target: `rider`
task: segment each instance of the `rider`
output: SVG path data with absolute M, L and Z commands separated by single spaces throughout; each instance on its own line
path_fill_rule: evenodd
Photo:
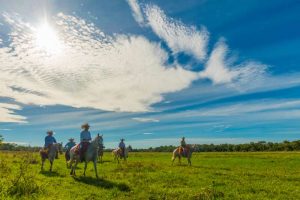
M 91 140 L 91 135 L 89 131 L 90 126 L 88 125 L 90 124 L 86 123 L 81 126 L 81 127 L 83 130 L 80 134 L 80 150 L 79 152 L 81 161 L 83 158 L 83 156 L 88 147 L 89 144 Z
M 53 137 L 54 132 L 52 130 L 48 130 L 47 132 L 47 136 L 45 137 L 45 141 L 44 148 L 47 155 L 50 149 L 53 144 L 57 143 L 56 139 Z M 58 158 L 58 154 L 57 153 L 56 158 Z
M 68 143 L 66 144 L 64 148 L 65 148 L 66 152 L 65 155 L 67 160 L 69 160 L 70 153 L 70 149 L 76 145 L 75 141 L 74 143 L 74 138 L 70 138 Z
M 124 142 L 125 139 L 122 138 L 119 144 L 119 148 L 121 149 L 122 156 L 126 157 L 125 156 L 125 150 L 126 146 Z
M 181 146 L 180 146 L 183 153 L 185 153 L 187 149 L 186 147 L 187 147 L 185 140 L 185 136 L 184 138 L 183 136 L 180 142 Z
M 69 150 L 77 144 L 74 142 L 74 138 L 70 138 L 68 143 L 66 144 L 64 148 L 67 150 L 65 151 L 71 151 Z

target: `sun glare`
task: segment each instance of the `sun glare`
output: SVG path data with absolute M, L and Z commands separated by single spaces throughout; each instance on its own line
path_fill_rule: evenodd
M 37 47 L 44 51 L 45 51 L 50 54 L 56 54 L 61 52 L 62 50 L 62 46 L 61 41 L 60 41 L 56 31 L 52 28 L 49 24 L 45 23 L 36 30 L 36 41 Z

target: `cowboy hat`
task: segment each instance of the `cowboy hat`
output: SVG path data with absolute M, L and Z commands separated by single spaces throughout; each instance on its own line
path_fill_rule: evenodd
M 49 134 L 53 134 L 55 133 L 51 130 L 49 130 L 45 133 Z
M 123 141 L 126 139 L 122 138 L 119 140 Z
M 185 139 L 185 137 L 182 137 L 182 139 Z
M 74 138 L 70 138 L 67 140 L 71 141 L 74 141 Z
M 81 126 L 82 129 L 87 128 L 89 128 L 91 126 L 87 123 L 86 123 L 82 125 Z

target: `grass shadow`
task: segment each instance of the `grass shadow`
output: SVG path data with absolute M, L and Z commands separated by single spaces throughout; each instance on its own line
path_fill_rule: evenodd
M 40 175 L 41 174 L 48 177 L 65 177 L 57 172 L 53 171 L 52 172 L 48 171 L 47 171 L 40 171 Z
M 107 180 L 100 178 L 98 179 L 90 177 L 74 177 L 72 178 L 76 181 L 90 185 L 96 186 L 97 187 L 101 187 L 107 189 L 117 188 L 119 190 L 124 192 L 128 192 L 130 191 L 130 187 L 124 183 L 117 183 Z

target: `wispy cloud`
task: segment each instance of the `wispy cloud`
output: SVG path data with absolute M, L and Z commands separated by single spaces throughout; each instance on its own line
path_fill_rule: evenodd
M 152 29 L 161 39 L 165 40 L 174 53 L 185 52 L 183 53 L 189 54 L 193 56 L 197 59 L 202 60 L 206 58 L 206 51 L 209 34 L 204 27 L 200 30 L 193 26 L 188 26 L 177 20 L 167 17 L 163 11 L 157 6 L 153 5 L 146 5 L 145 12 L 147 17 L 148 23 Z
M 141 122 L 159 122 L 159 120 L 158 119 L 150 118 L 144 118 L 136 117 L 131 119 L 133 119 L 133 120 Z
M 24 104 L 47 105 L 54 105 L 58 104 L 76 107 L 87 107 L 111 111 L 126 111 L 133 112 L 150 110 L 151 105 L 162 100 L 162 93 L 176 92 L 188 87 L 192 81 L 197 79 L 197 74 L 191 71 L 186 70 L 180 66 L 170 66 L 166 64 L 168 57 L 166 52 L 156 43 L 150 41 L 144 37 L 140 36 L 123 35 L 107 36 L 96 27 L 76 17 L 60 14 L 54 18 L 56 30 L 59 30 L 58 35 L 63 47 L 63 53 L 48 55 L 35 44 L 35 27 L 15 17 L 6 14 L 5 18 L 12 30 L 10 37 L 11 43 L 9 47 L 0 48 L 1 74 L 0 85 L 1 89 L 0 96 L 9 97 Z M 143 60 L 147 56 L 147 63 Z
M 26 117 L 21 116 L 15 113 L 15 110 L 20 110 L 21 108 L 20 106 L 13 104 L 4 103 L 0 103 L 0 122 L 12 122 L 25 123 L 26 121 Z M 1 130 L 9 130 L 7 129 L 0 129 Z
M 205 65 L 205 70 L 199 73 L 200 77 L 204 78 L 208 78 L 213 81 L 213 83 L 217 84 L 228 83 L 234 82 L 238 84 L 248 83 L 247 84 L 251 81 L 257 81 L 265 75 L 266 65 L 254 62 L 245 62 L 238 65 L 234 65 L 232 58 L 227 58 L 228 48 L 224 41 L 219 41 L 216 45 L 210 55 L 208 60 Z
M 152 135 L 154 133 L 147 132 L 142 134 L 146 135 Z
M 143 26 L 145 24 L 144 17 L 142 13 L 142 11 L 140 5 L 138 4 L 138 0 L 127 0 L 128 3 L 132 11 L 133 15 L 135 19 L 139 24 L 139 25 Z

